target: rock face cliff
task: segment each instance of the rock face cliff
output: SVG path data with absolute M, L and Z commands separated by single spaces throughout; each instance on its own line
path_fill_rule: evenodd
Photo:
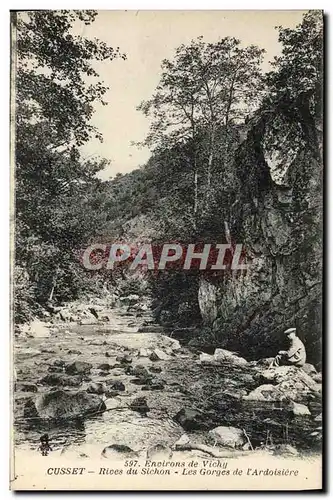
M 305 95 L 294 102 L 263 112 L 248 123 L 235 159 L 234 171 L 237 195 L 230 210 L 231 239 L 246 246 L 247 263 L 249 267 L 246 273 L 238 271 L 224 277 L 222 282 L 212 283 L 203 278 L 199 287 L 198 300 L 204 322 L 211 330 L 221 346 L 238 351 L 250 358 L 273 355 L 283 347 L 283 330 L 296 325 L 299 337 L 305 342 L 309 362 L 320 364 L 322 269 L 322 162 L 321 151 L 321 121 L 310 113 L 311 102 Z

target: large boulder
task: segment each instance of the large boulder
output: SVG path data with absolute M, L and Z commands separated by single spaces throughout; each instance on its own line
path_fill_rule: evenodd
M 23 410 L 23 416 L 30 419 L 33 418 L 38 418 L 39 416 L 34 402 L 32 399 L 28 399 L 25 403 Z
M 126 374 L 130 375 L 134 375 L 134 376 L 146 378 L 151 376 L 148 371 L 147 368 L 142 365 L 139 364 L 135 366 L 128 366 L 126 370 Z
M 114 380 L 112 379 L 110 380 L 106 380 L 106 384 L 112 389 L 115 391 L 119 391 L 122 392 L 126 390 L 124 383 L 118 380 Z
M 61 368 L 65 367 L 66 363 L 64 360 L 59 359 L 55 359 L 52 364 L 53 366 L 57 367 L 61 367 Z
M 112 366 L 108 363 L 102 363 L 97 366 L 98 369 L 103 371 L 106 372 L 110 371 L 112 368 Z
M 80 374 L 85 374 L 90 373 L 91 367 L 92 369 L 92 364 L 87 362 L 81 361 L 76 361 L 72 363 L 68 365 L 67 365 L 65 369 L 67 374 L 73 375 Z
M 64 386 L 75 387 L 79 386 L 82 382 L 82 377 L 80 376 L 73 376 L 67 375 L 64 373 L 51 373 L 41 378 L 43 379 L 40 379 L 39 383 L 43 385 L 56 386 Z
M 320 397 L 321 391 L 321 385 L 319 384 L 301 368 L 290 366 L 281 366 L 279 367 L 274 367 L 258 372 L 255 376 L 256 382 L 261 385 L 249 394 L 246 398 L 251 400 L 266 401 L 277 401 L 286 400 L 298 402 L 302 402 L 311 394 Z
M 316 382 L 311 376 L 306 373 L 303 369 L 292 366 L 282 366 L 268 369 L 261 372 L 256 375 L 257 381 L 262 384 L 273 384 L 277 386 L 277 388 L 291 400 L 298 401 L 302 401 L 310 394 L 321 394 L 321 385 Z
M 67 419 L 87 416 L 106 409 L 105 403 L 103 401 L 100 397 L 94 394 L 89 394 L 85 391 L 74 392 L 70 391 L 57 390 L 39 395 L 36 400 L 27 402 L 27 410 L 32 411 L 34 406 L 36 410 L 36 416 L 43 419 Z
M 50 372 L 57 373 L 62 373 L 63 371 L 63 367 L 59 366 L 54 366 L 52 365 L 48 367 L 48 371 Z
M 245 436 L 243 430 L 234 427 L 228 426 L 219 426 L 209 431 L 209 436 L 214 440 L 214 444 L 224 446 L 228 446 L 233 448 L 245 446 L 244 445 L 247 441 Z
M 150 408 L 148 407 L 147 400 L 145 396 L 141 397 L 139 397 L 134 399 L 130 404 L 130 409 L 139 413 L 143 415 L 146 415 L 148 411 L 149 413 Z
M 214 358 L 216 361 L 230 364 L 234 365 L 241 366 L 247 365 L 247 361 L 243 358 L 232 352 L 224 349 L 216 348 L 214 354 Z
M 70 309 L 66 308 L 63 308 L 57 313 L 56 318 L 58 318 L 65 322 L 71 322 L 75 320 L 73 313 Z
M 292 402 L 291 402 L 290 406 L 290 410 L 294 416 L 311 416 L 311 414 L 307 406 L 303 404 Z
M 132 357 L 129 355 L 120 355 L 116 357 L 116 361 L 122 364 L 128 364 L 132 363 Z
M 243 397 L 244 400 L 255 401 L 283 401 L 288 399 L 286 395 L 276 386 L 271 384 L 264 384 L 251 391 L 248 395 Z
M 292 380 L 296 382 L 301 382 L 305 385 L 312 389 L 317 390 L 317 384 L 313 380 L 311 376 L 306 373 L 303 369 L 297 367 L 291 366 L 281 366 L 279 367 L 273 367 L 269 369 L 262 371 L 259 375 L 259 379 L 264 383 L 269 382 L 279 384 L 288 380 Z
M 202 364 L 214 364 L 216 360 L 215 359 L 213 355 L 210 355 L 206 353 L 200 353 L 199 358 L 199 362 Z
M 152 373 L 158 373 L 162 372 L 162 367 L 157 365 L 158 366 L 153 366 L 155 365 L 149 367 L 149 371 Z
M 87 389 L 86 389 L 88 393 L 93 394 L 103 395 L 106 391 L 106 389 L 103 383 L 97 382 L 93 382 L 88 385 Z
M 126 448 L 122 448 L 125 446 L 138 453 L 141 458 L 150 458 L 152 453 L 152 449 L 168 447 L 178 439 L 182 433 L 182 430 L 176 423 L 169 419 L 159 419 L 153 416 L 146 416 L 149 412 L 149 408 L 146 402 L 140 398 L 133 401 L 131 411 L 127 419 L 125 415 L 123 419 L 117 419 L 116 425 L 106 425 L 103 431 L 103 446 L 114 444 L 119 444 L 126 454 Z M 113 467 L 114 461 L 124 460 L 125 456 L 120 456 L 111 452 L 110 457 L 111 462 L 109 467 Z M 154 457 L 153 460 L 160 460 L 167 459 L 170 454 L 170 450 L 160 453 L 164 456 Z M 100 429 L 100 422 L 92 422 L 91 425 L 95 425 L 97 433 Z
M 199 362 L 202 364 L 212 364 L 214 365 L 222 363 L 226 363 L 230 365 L 240 366 L 244 366 L 249 363 L 243 358 L 239 356 L 235 353 L 221 348 L 216 348 L 214 354 L 215 355 L 211 355 L 206 353 L 201 353 L 199 357 Z
M 173 419 L 183 427 L 187 431 L 197 430 L 202 429 L 208 427 L 205 421 L 204 416 L 201 412 L 188 408 L 183 408 L 175 415 Z
M 144 348 L 140 348 L 138 353 L 139 357 L 149 357 L 151 354 L 152 353 L 151 350 Z
M 139 454 L 126 445 L 113 444 L 108 446 L 103 449 L 101 454 L 103 458 L 111 459 L 115 460 L 120 458 L 124 459 L 124 457 L 129 458 L 134 458 L 139 456 Z
M 157 379 L 155 380 L 148 380 L 148 384 L 143 386 L 142 389 L 142 391 L 163 390 L 165 386 L 162 382 L 163 381 L 158 381 Z
M 154 350 L 150 356 L 149 360 L 150 359 L 152 361 L 164 361 L 169 359 L 169 355 L 164 352 L 163 350 L 159 349 L 154 349 Z
M 30 329 L 29 333 L 35 338 L 46 338 L 50 337 L 49 324 L 46 323 L 37 319 L 34 319 L 30 324 Z
M 301 381 L 296 381 L 292 379 L 284 381 L 277 385 L 278 388 L 291 400 L 298 402 L 302 402 L 308 399 L 310 395 L 311 399 L 313 397 L 318 400 L 321 399 L 321 385 L 314 382 L 314 386 L 310 387 L 306 384 Z

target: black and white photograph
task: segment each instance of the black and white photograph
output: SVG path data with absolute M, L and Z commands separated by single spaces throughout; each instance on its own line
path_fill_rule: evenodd
M 323 250 L 323 150 L 324 12 L 318 10 L 11 10 L 10 17 L 11 302 L 11 490 L 249 491 L 322 490 Z

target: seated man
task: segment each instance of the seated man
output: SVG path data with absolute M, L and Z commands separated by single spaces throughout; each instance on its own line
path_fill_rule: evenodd
M 286 335 L 289 342 L 289 349 L 286 351 L 281 350 L 271 363 L 270 367 L 278 366 L 283 365 L 291 365 L 295 366 L 300 367 L 304 365 L 306 361 L 306 354 L 305 347 L 303 343 L 296 335 L 296 328 L 289 328 L 283 333 Z

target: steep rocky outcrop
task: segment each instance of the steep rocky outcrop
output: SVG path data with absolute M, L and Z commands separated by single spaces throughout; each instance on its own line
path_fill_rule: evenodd
M 230 211 L 230 230 L 232 240 L 245 245 L 248 271 L 235 271 L 225 276 L 221 282 L 213 283 L 206 277 L 201 279 L 198 295 L 201 313 L 206 325 L 210 326 L 219 346 L 234 350 L 253 358 L 273 355 L 282 347 L 282 334 L 285 327 L 296 326 L 301 339 L 305 342 L 309 363 L 320 363 L 322 268 L 322 184 L 321 121 L 311 114 L 309 100 L 305 94 L 295 102 L 259 113 L 248 123 L 235 159 L 235 181 L 238 185 L 236 197 Z

